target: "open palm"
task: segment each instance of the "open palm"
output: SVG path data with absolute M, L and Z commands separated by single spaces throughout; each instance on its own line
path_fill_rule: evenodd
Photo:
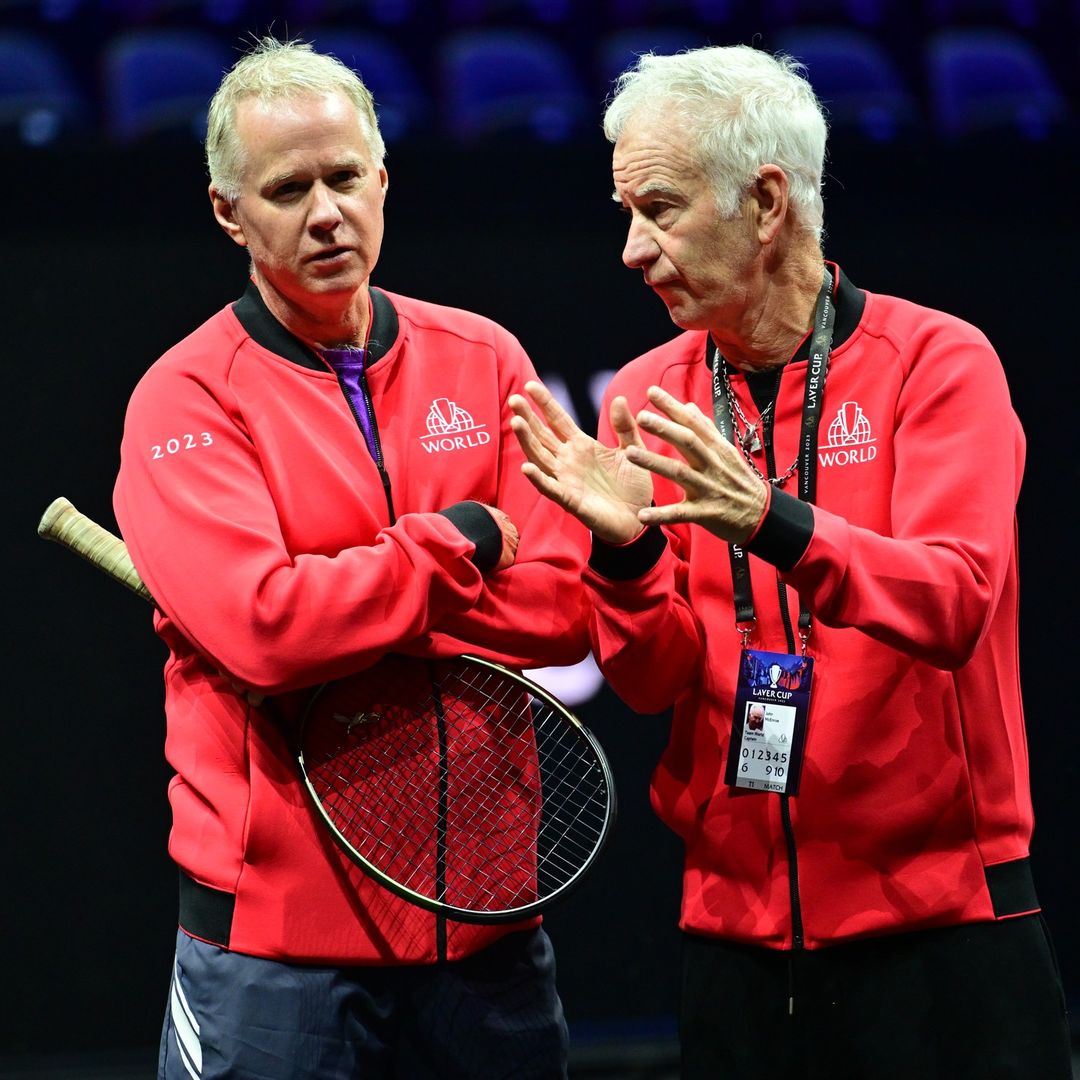
M 637 513 L 653 501 L 652 474 L 628 460 L 626 447 L 643 444 L 624 398 L 612 402 L 611 420 L 619 445 L 610 448 L 584 433 L 551 394 L 540 383 L 530 382 L 524 388 L 540 412 L 539 416 L 523 396 L 513 395 L 508 403 L 515 415 L 510 423 L 527 459 L 522 471 L 540 492 L 577 517 L 599 538 L 610 543 L 627 543 L 643 529 Z

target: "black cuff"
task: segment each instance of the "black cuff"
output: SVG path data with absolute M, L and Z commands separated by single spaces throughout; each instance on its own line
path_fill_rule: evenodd
M 996 918 L 1037 911 L 1040 907 L 1036 893 L 1028 857 L 986 867 L 984 871 Z
M 475 545 L 475 549 L 470 558 L 481 573 L 486 573 L 495 568 L 498 563 L 502 552 L 503 542 L 502 532 L 494 518 L 482 504 L 474 501 L 463 501 L 438 512 L 450 520 L 463 536 Z
M 644 575 L 658 562 L 667 546 L 667 538 L 660 527 L 653 526 L 647 528 L 629 544 L 614 546 L 593 537 L 589 566 L 598 574 L 610 580 L 621 581 L 633 580 Z
M 812 507 L 807 503 L 774 487 L 768 511 L 754 538 L 746 547 L 749 552 L 771 564 L 781 571 L 787 571 L 796 565 L 805 552 L 813 536 L 814 520 Z

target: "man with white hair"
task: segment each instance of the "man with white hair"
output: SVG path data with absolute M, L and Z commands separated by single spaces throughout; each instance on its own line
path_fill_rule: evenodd
M 140 380 L 128 408 L 114 503 L 132 558 L 161 610 L 155 626 L 170 650 L 166 671 L 167 756 L 172 766 L 170 853 L 180 868 L 180 928 L 158 1068 L 163 1078 L 258 1077 L 262 1080 L 398 1077 L 407 1080 L 509 1076 L 553 1080 L 566 1075 L 567 1028 L 555 983 L 552 946 L 536 917 L 493 926 L 465 924 L 411 905 L 363 874 L 331 841 L 306 796 L 291 744 L 312 687 L 371 669 L 390 653 L 417 687 L 432 687 L 432 659 L 469 652 L 517 667 L 575 663 L 587 653 L 580 575 L 586 530 L 538 495 L 520 473 L 521 456 L 503 403 L 536 372 L 516 339 L 488 319 L 377 289 L 369 283 L 381 249 L 387 175 L 372 97 L 353 71 L 303 44 L 265 39 L 227 73 L 210 107 L 207 144 L 212 210 L 227 235 L 251 255 L 247 291 L 166 353 Z
M 1032 817 L 1017 662 L 1017 559 L 1014 519 L 1026 445 L 998 358 L 982 332 L 952 316 L 858 288 L 823 254 L 821 182 L 827 131 L 822 109 L 794 61 L 740 45 L 644 57 L 620 77 L 605 116 L 617 201 L 629 217 L 623 263 L 641 272 L 683 333 L 622 368 L 606 393 L 598 441 L 581 432 L 541 384 L 510 400 L 515 431 L 530 461 L 522 468 L 539 490 L 592 529 L 590 636 L 599 665 L 617 694 L 642 714 L 674 708 L 671 738 L 652 780 L 653 807 L 686 844 L 681 917 L 684 945 L 680 1030 L 684 1077 L 759 1080 L 784 1077 L 1068 1079 L 1071 1067 L 1063 994 L 1028 865 Z M 753 702 L 765 706 L 760 730 L 743 723 Z

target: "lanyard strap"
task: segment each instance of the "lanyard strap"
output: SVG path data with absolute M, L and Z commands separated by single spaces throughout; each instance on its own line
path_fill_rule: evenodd
M 817 452 L 821 412 L 835 326 L 835 305 L 832 298 L 833 280 L 831 271 L 826 266 L 815 310 L 805 385 L 800 438 L 797 458 L 793 468 L 798 474 L 798 498 L 812 504 L 816 496 Z M 736 626 L 746 644 L 756 619 L 749 568 L 746 552 L 740 545 L 729 544 Z M 723 438 L 735 445 L 736 441 L 731 405 L 724 379 L 724 359 L 716 348 L 713 358 L 713 403 L 714 421 Z M 810 632 L 811 616 L 804 604 L 800 603 L 799 628 L 804 644 Z M 778 478 L 762 478 L 779 487 L 786 476 Z

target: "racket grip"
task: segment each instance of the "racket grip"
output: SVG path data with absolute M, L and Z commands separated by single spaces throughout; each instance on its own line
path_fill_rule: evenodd
M 40 520 L 37 532 L 42 538 L 56 542 L 70 549 L 150 603 L 153 599 L 134 566 L 123 540 L 81 513 L 65 497 L 59 497 L 50 504 Z

